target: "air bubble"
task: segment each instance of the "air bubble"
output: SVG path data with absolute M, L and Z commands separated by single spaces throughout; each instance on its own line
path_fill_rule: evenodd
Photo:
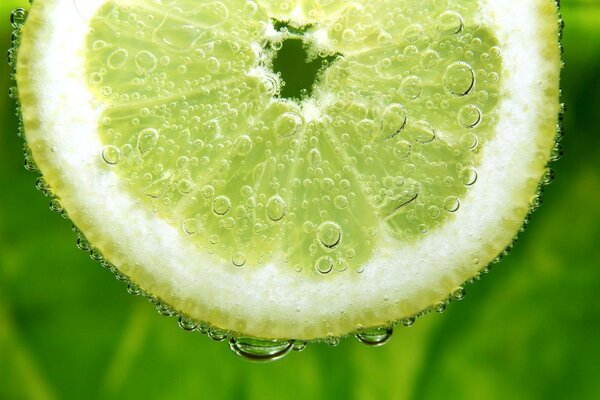
M 295 342 L 292 340 L 269 340 L 246 337 L 239 337 L 230 339 L 230 349 L 239 356 L 246 359 L 257 362 L 269 362 L 281 359 L 295 349 L 294 346 Z
M 404 128 L 406 124 L 407 120 L 407 112 L 403 105 L 397 103 L 393 103 L 388 106 L 385 110 L 382 117 L 382 131 L 383 137 L 387 138 L 391 138 L 399 134 Z
M 356 333 L 355 336 L 361 343 L 366 345 L 375 347 L 384 345 L 390 340 L 393 334 L 393 329 L 390 327 L 382 327 L 378 328 L 366 329 L 361 329 L 360 332 Z
M 223 216 L 227 214 L 230 210 L 231 208 L 231 204 L 230 199 L 226 196 L 224 196 L 220 195 L 222 196 L 217 196 L 213 201 L 213 212 L 219 216 Z
M 336 223 L 331 221 L 327 221 L 319 225 L 317 230 L 317 234 L 319 241 L 321 245 L 328 249 L 333 249 L 338 246 L 342 239 L 342 231 L 340 226 Z
M 123 67 L 126 63 L 128 59 L 128 54 L 127 50 L 123 49 L 117 49 L 109 55 L 107 61 L 107 65 L 112 69 L 119 69 Z
M 464 288 L 462 287 L 456 287 L 451 293 L 452 298 L 456 300 L 462 300 L 466 296 L 466 292 Z
M 430 69 L 434 67 L 438 64 L 441 59 L 438 52 L 434 50 L 430 49 L 424 51 L 421 56 L 421 66 L 425 69 Z
M 346 196 L 342 195 L 339 195 L 334 198 L 334 206 L 338 209 L 343 209 L 347 207 L 348 205 L 348 199 Z
M 420 77 L 412 75 L 405 78 L 402 83 L 402 94 L 407 98 L 413 100 L 418 98 L 421 96 L 422 88 L 422 82 Z
M 102 153 L 102 158 L 104 162 L 110 165 L 115 165 L 119 163 L 121 159 L 121 154 L 120 150 L 116 147 L 112 145 L 108 145 L 103 148 Z
M 327 274 L 331 272 L 334 266 L 334 261 L 332 257 L 328 256 L 321 256 L 316 262 L 315 266 L 317 271 L 322 274 Z
M 152 72 L 156 69 L 157 65 L 157 60 L 156 56 L 152 53 L 144 50 L 137 53 L 135 59 L 136 66 L 138 67 L 140 73 L 148 73 Z
M 460 33 L 463 29 L 464 25 L 462 18 L 458 13 L 451 11 L 447 11 L 438 16 L 438 24 L 437 28 L 439 32 L 443 35 L 447 35 L 456 34 Z
M 275 123 L 275 131 L 278 137 L 285 138 L 293 136 L 299 132 L 303 124 L 302 118 L 298 114 L 290 112 L 286 112 L 278 117 Z
M 449 212 L 455 212 L 459 209 L 460 205 L 460 202 L 458 198 L 454 196 L 448 196 L 444 201 L 444 209 L 448 211 Z
M 206 185 L 201 188 L 201 194 L 204 198 L 208 199 L 213 197 L 215 193 L 215 190 L 213 186 L 209 184 Z
M 268 200 L 265 208 L 267 216 L 272 222 L 276 222 L 281 221 L 284 217 L 286 213 L 287 205 L 284 199 L 280 196 L 276 195 L 277 196 L 273 196 Z
M 241 268 L 242 267 L 246 264 L 247 260 L 245 255 L 241 252 L 237 252 L 232 258 L 232 262 L 233 266 Z
M 446 86 L 451 93 L 457 96 L 464 96 L 470 93 L 474 87 L 475 83 L 475 74 L 471 66 L 465 62 L 459 61 L 461 62 L 455 62 L 449 65 L 446 70 L 444 80 Z
M 414 140 L 418 142 L 423 144 L 428 143 L 432 141 L 436 138 L 436 133 L 434 129 L 428 122 L 424 121 L 418 121 L 414 123 L 411 129 L 411 134 Z
M 13 10 L 10 17 L 11 24 L 13 28 L 18 29 L 19 29 L 24 25 L 27 18 L 28 13 L 25 9 L 21 8 L 20 8 Z
M 410 143 L 404 140 L 398 142 L 394 145 L 393 152 L 396 157 L 402 159 L 408 158 L 411 153 L 412 149 L 412 147 Z
M 242 135 L 236 139 L 234 145 L 236 154 L 243 157 L 249 155 L 253 147 L 253 143 L 251 138 L 247 135 Z
M 460 125 L 467 128 L 473 128 L 477 126 L 481 122 L 482 118 L 482 112 L 477 106 L 473 105 L 468 105 L 461 108 L 458 113 L 458 120 Z
M 467 186 L 472 186 L 476 182 L 478 178 L 478 174 L 476 169 L 473 167 L 467 167 L 462 170 L 460 174 L 460 178 L 462 183 Z
M 158 140 L 159 134 L 157 130 L 152 128 L 146 128 L 139 133 L 138 138 L 137 146 L 142 156 L 143 156 L 150 152 L 155 146 Z
M 413 43 L 420 39 L 423 36 L 424 32 L 423 27 L 419 24 L 413 24 L 405 28 L 403 32 L 403 36 L 405 40 L 411 43 Z

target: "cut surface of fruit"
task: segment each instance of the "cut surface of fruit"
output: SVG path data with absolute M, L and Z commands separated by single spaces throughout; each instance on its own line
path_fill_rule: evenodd
M 73 222 L 102 256 L 146 291 L 188 317 L 232 332 L 267 339 L 314 339 L 339 336 L 365 328 L 388 326 L 439 303 L 493 260 L 512 242 L 531 208 L 552 152 L 558 120 L 560 62 L 558 12 L 553 0 L 518 1 L 394 0 L 371 2 L 328 1 L 66 0 L 35 1 L 25 25 L 18 55 L 17 78 L 26 139 L 39 169 Z

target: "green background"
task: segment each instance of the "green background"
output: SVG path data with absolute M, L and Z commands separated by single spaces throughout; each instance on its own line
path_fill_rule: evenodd
M 438 399 L 600 399 L 600 200 L 600 1 L 563 0 L 565 63 L 563 89 L 568 111 L 565 118 L 564 158 L 553 166 L 558 178 L 545 191 L 544 203 L 510 255 L 480 282 L 467 287 L 468 296 L 461 304 L 452 304 L 444 314 L 424 317 L 411 328 L 397 328 L 391 343 L 380 348 L 369 348 L 347 339 L 337 347 L 313 345 L 274 364 L 252 364 L 233 355 L 224 343 L 214 343 L 203 335 L 181 331 L 174 319 L 160 316 L 148 301 L 127 294 L 124 285 L 75 247 L 75 237 L 68 223 L 48 209 L 48 200 L 34 189 L 35 175 L 23 169 L 22 144 L 17 135 L 12 102 L 3 94 L 0 103 L 0 399 L 54 399 L 133 398 L 162 399 L 195 398 L 351 398 Z M 5 53 L 10 43 L 9 9 L 26 5 L 26 1 L 4 0 L 0 6 L 0 52 Z M 9 67 L 0 63 L 0 94 L 9 92 Z

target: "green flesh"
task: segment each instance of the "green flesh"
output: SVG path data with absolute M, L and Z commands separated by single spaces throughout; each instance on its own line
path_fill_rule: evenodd
M 248 7 L 245 1 L 201 2 L 195 0 L 169 1 L 160 7 L 150 0 L 141 0 L 130 6 L 106 4 L 92 20 L 88 42 L 88 73 L 90 87 L 107 107 L 100 124 L 101 139 L 106 146 L 102 155 L 107 167 L 119 174 L 132 195 L 210 253 L 222 256 L 224 267 L 251 267 L 283 259 L 285 266 L 310 275 L 361 271 L 380 239 L 390 236 L 401 242 L 415 241 L 451 219 L 470 187 L 476 185 L 478 154 L 494 132 L 502 59 L 492 32 L 476 24 L 477 2 L 422 0 L 367 2 L 359 12 L 344 1 L 327 6 L 322 24 L 312 23 L 302 37 L 308 50 L 330 61 L 317 75 L 312 67 L 298 65 L 297 74 L 316 85 L 308 90 L 321 115 L 308 119 L 300 101 L 287 96 L 272 69 L 278 70 L 276 52 L 265 32 L 275 16 L 266 11 L 272 4 Z M 331 44 L 326 50 L 311 42 L 311 33 L 326 29 Z M 289 87 L 294 85 L 289 71 L 281 72 Z M 272 72 L 267 78 L 256 70 Z

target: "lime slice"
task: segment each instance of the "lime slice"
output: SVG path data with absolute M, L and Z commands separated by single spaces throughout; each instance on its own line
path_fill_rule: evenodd
M 550 0 L 505 1 L 411 0 L 366 1 L 310 0 L 261 1 L 133 0 L 47 0 L 35 2 L 22 32 L 17 78 L 26 139 L 36 163 L 55 197 L 54 207 L 65 211 L 87 240 L 83 245 L 154 299 L 165 313 L 177 312 L 188 329 L 195 329 L 201 321 L 214 327 L 213 338 L 235 337 L 231 345 L 241 353 L 260 347 L 264 357 L 279 357 L 291 347 L 280 339 L 331 339 L 356 331 L 363 343 L 384 343 L 397 320 L 409 325 L 425 310 L 443 310 L 450 295 L 463 298 L 462 284 L 477 275 L 512 242 L 538 197 L 538 188 L 552 153 L 558 120 L 560 59 L 557 4 Z

